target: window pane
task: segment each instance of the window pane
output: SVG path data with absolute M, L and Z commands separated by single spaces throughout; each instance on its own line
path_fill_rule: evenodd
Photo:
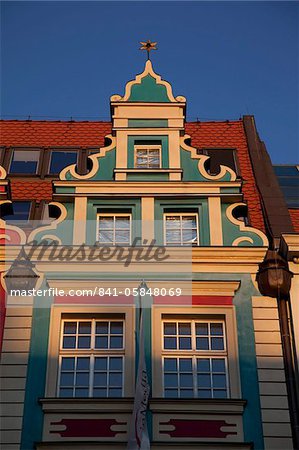
M 176 349 L 177 347 L 177 342 L 176 337 L 165 337 L 164 340 L 164 348 L 167 349 Z
M 110 329 L 111 334 L 123 334 L 123 323 L 121 322 L 111 322 Z
M 184 390 L 180 390 L 180 397 L 183 398 L 192 398 L 194 396 L 193 392 L 193 388 L 192 390 L 190 389 L 182 389 Z
M 73 396 L 73 389 L 71 389 L 61 388 L 59 392 L 59 396 L 62 397 L 68 397 L 68 398 Z
M 112 217 L 106 217 L 100 216 L 99 219 L 99 225 L 101 229 L 113 229 L 114 227 L 114 218 Z
M 87 336 L 79 336 L 78 339 L 78 348 L 82 348 L 80 349 L 86 348 L 90 348 L 91 342 L 91 338 Z
M 216 338 L 212 337 L 211 340 L 211 349 L 214 350 L 224 350 L 224 342 L 223 338 Z
M 213 380 L 213 387 L 218 388 L 222 388 L 226 387 L 226 377 L 225 375 L 217 374 L 213 374 L 212 378 Z
M 178 390 L 176 389 L 165 389 L 165 397 L 168 398 L 177 398 L 178 396 Z
M 191 374 L 180 374 L 180 386 L 183 387 L 192 387 L 193 385 L 193 375 Z
M 96 334 L 108 334 L 108 322 L 96 322 Z
M 164 375 L 164 383 L 165 387 L 177 387 L 178 385 L 178 379 L 177 374 L 176 374 L 169 373 Z
M 64 334 L 76 334 L 77 327 L 77 323 L 75 322 L 65 322 L 64 325 Z
M 110 231 L 99 231 L 99 241 L 102 243 L 113 243 L 113 236 L 114 234 L 112 230 Z
M 173 358 L 165 358 L 164 361 L 164 371 L 177 371 L 177 360 Z
M 206 323 L 196 323 L 196 335 L 208 335 L 208 324 Z
M 54 174 L 58 173 L 67 166 L 71 164 L 77 163 L 77 152 L 51 151 L 50 174 Z
M 76 337 L 73 337 L 67 336 L 63 338 L 63 348 L 68 348 L 68 349 L 77 347 L 76 346 Z
M 181 235 L 180 231 L 172 230 L 166 230 L 166 243 L 181 243 Z
M 195 230 L 183 230 L 182 235 L 183 243 L 188 243 L 193 244 L 191 243 L 196 243 L 197 239 L 197 231 Z
M 191 349 L 191 338 L 183 337 L 179 337 L 179 349 L 184 349 L 186 350 Z
M 95 342 L 95 348 L 100 348 L 107 349 L 108 347 L 108 336 L 97 336 Z
M 147 154 L 147 150 L 139 149 L 137 149 L 137 156 L 146 156 Z
M 105 357 L 96 357 L 95 360 L 95 370 L 107 370 L 107 358 Z
M 61 387 L 68 386 L 73 386 L 74 382 L 74 374 L 72 373 L 62 373 L 60 379 L 60 385 Z
M 223 327 L 222 323 L 211 323 L 210 326 L 210 331 L 211 335 L 223 335 Z
M 123 338 L 120 336 L 111 336 L 110 339 L 110 348 L 116 349 L 117 348 L 123 348 Z
M 218 390 L 218 389 L 213 391 L 213 397 L 216 398 L 227 398 L 227 391 L 225 390 Z
M 30 200 L 25 202 L 13 202 L 12 206 L 13 208 L 13 214 L 7 214 L 3 216 L 3 217 L 7 223 L 18 221 L 27 222 L 29 219 L 31 204 Z
M 107 389 L 105 388 L 95 388 L 93 391 L 93 396 L 96 397 L 107 397 Z
M 91 322 L 79 322 L 79 329 L 78 333 L 81 334 L 90 334 L 91 332 Z
M 112 370 L 122 370 L 122 358 L 118 357 L 110 357 L 109 365 L 109 369 Z
M 208 359 L 197 359 L 197 371 L 200 372 L 209 372 L 210 370 L 210 360 Z
M 110 373 L 109 376 L 109 386 L 114 387 L 118 387 L 122 386 L 122 374 L 120 373 Z
M 167 216 L 166 219 L 166 229 L 180 229 L 180 223 L 181 225 L 180 217 L 178 216 Z
M 89 370 L 90 361 L 89 357 L 78 357 L 77 360 L 77 370 Z
M 198 387 L 203 388 L 210 388 L 211 386 L 211 379 L 209 374 L 199 374 L 197 378 Z
M 77 373 L 76 376 L 76 386 L 89 386 L 89 373 Z
M 71 357 L 63 357 L 62 359 L 61 370 L 74 370 L 75 366 L 75 358 Z
M 30 150 L 26 151 L 18 150 L 13 151 L 13 155 L 10 167 L 10 173 L 15 173 L 34 174 L 36 173 L 38 164 L 39 156 L 40 152 L 36 150 Z
M 179 361 L 179 368 L 180 372 L 187 371 L 192 371 L 192 359 L 182 358 Z
M 107 384 L 107 373 L 95 373 L 94 376 L 94 386 L 106 386 Z
M 164 323 L 164 335 L 176 335 L 176 323 Z
M 196 217 L 194 216 L 182 216 L 182 228 L 185 229 L 190 229 L 195 228 L 196 230 Z
M 75 391 L 75 397 L 88 397 L 89 395 L 89 389 L 83 388 L 76 388 Z
M 130 231 L 128 230 L 123 231 L 119 230 L 116 230 L 115 233 L 115 243 L 130 243 Z
M 179 335 L 191 335 L 191 324 L 189 323 L 179 323 L 178 326 L 179 331 Z
M 130 227 L 130 217 L 128 216 L 118 216 L 120 217 L 116 217 L 115 224 L 116 222 L 116 228 L 119 229 L 129 229 Z
M 209 348 L 209 342 L 208 338 L 197 337 L 196 340 L 196 349 L 199 350 L 208 350 Z
M 122 395 L 122 389 L 118 388 L 109 388 L 108 392 L 108 396 L 111 397 L 121 397 Z
M 201 398 L 210 398 L 212 397 L 212 393 L 211 390 L 205 390 L 199 389 L 198 392 L 198 397 Z
M 212 362 L 212 371 L 215 372 L 224 372 L 226 371 L 225 364 L 225 360 L 223 359 L 213 359 Z

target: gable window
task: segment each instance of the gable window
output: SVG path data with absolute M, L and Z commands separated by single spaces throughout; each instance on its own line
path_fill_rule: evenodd
M 98 242 L 103 245 L 131 245 L 131 214 L 119 214 L 97 214 L 97 222 L 98 226 L 97 237 Z
M 77 163 L 78 152 L 76 151 L 51 151 L 50 162 L 50 171 L 49 169 L 50 174 L 55 174 L 60 173 L 63 169 L 69 165 Z
M 199 245 L 198 220 L 198 216 L 196 213 L 190 214 L 172 213 L 174 214 L 164 214 L 164 239 L 165 245 L 189 245 L 194 246 Z
M 161 167 L 161 145 L 134 145 L 134 154 L 135 168 L 156 169 Z
M 3 217 L 6 222 L 9 223 L 17 221 L 24 223 L 26 223 L 29 221 L 31 208 L 31 202 L 29 201 L 23 201 L 25 202 L 20 201 L 16 201 L 12 203 L 13 210 L 13 214 L 8 214 Z
M 163 388 L 165 397 L 184 398 L 192 397 L 201 398 L 228 398 L 228 383 L 227 356 L 225 332 L 225 325 L 224 321 L 208 321 L 207 320 L 168 320 L 163 322 Z
M 238 161 L 236 151 L 235 149 L 215 148 L 213 149 L 202 149 L 198 151 L 198 153 L 208 155 L 210 158 L 206 164 L 208 172 L 212 175 L 217 175 L 220 171 L 220 165 L 226 166 L 232 169 L 239 176 L 240 172 L 238 165 Z
M 60 364 L 58 386 L 58 396 L 63 397 L 122 397 L 124 385 L 124 354 L 125 350 L 124 335 L 124 320 L 116 319 L 88 319 L 86 320 L 66 320 L 62 321 L 60 352 Z
M 12 174 L 36 174 L 37 172 L 38 164 L 40 153 L 38 150 L 14 150 L 13 153 L 9 171 Z

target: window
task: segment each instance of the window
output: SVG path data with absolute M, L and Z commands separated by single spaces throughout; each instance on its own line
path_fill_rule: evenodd
M 178 214 L 175 213 L 171 214 L 164 214 L 164 239 L 165 245 L 192 245 L 194 246 L 199 245 L 198 228 L 198 218 L 196 213 L 192 214 Z
M 205 398 L 228 398 L 228 390 L 227 355 L 224 321 L 212 320 L 214 321 L 196 320 L 168 320 L 163 322 L 163 342 L 162 346 L 163 360 L 163 376 L 164 396 L 170 398 L 186 398 L 190 397 Z
M 30 201 L 21 202 L 15 201 L 17 202 L 13 202 L 12 206 L 13 208 L 13 214 L 10 214 L 3 216 L 4 220 L 8 223 L 13 223 L 11 222 L 19 221 L 24 223 L 28 222 L 28 221 L 30 217 L 31 203 Z
M 77 151 L 51 151 L 50 166 L 50 171 L 49 169 L 50 174 L 56 174 L 60 172 L 62 170 L 69 165 L 76 163 L 77 163 L 77 158 L 78 154 Z
M 217 148 L 215 149 L 203 149 L 198 151 L 198 153 L 208 155 L 210 159 L 207 164 L 208 168 L 208 172 L 213 175 L 220 173 L 220 164 L 228 167 L 238 174 L 239 174 L 238 163 L 236 152 L 234 149 L 227 149 Z
M 98 228 L 97 238 L 99 243 L 105 245 L 131 245 L 131 214 L 98 214 L 97 218 Z
M 60 364 L 58 386 L 58 397 L 119 397 L 123 396 L 124 382 L 124 351 L 125 347 L 124 336 L 124 320 L 96 319 L 91 319 L 87 320 L 66 320 L 62 321 L 60 353 Z
M 37 172 L 38 164 L 40 153 L 38 150 L 14 150 L 13 153 L 9 172 L 13 174 L 13 173 L 22 174 L 36 174 Z
M 161 167 L 161 145 L 135 145 L 134 149 L 135 157 L 135 167 L 138 168 L 155 169 Z

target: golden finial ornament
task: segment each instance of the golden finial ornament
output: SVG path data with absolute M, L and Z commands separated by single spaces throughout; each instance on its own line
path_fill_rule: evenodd
M 146 50 L 147 52 L 147 58 L 149 61 L 150 57 L 149 54 L 151 50 L 157 50 L 157 42 L 152 42 L 149 40 L 145 41 L 147 42 L 140 42 L 141 45 L 140 50 Z

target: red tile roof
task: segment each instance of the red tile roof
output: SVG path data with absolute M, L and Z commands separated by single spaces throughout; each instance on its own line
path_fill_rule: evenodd
M 1 146 L 24 146 L 47 147 L 63 146 L 70 147 L 99 147 L 104 145 L 104 137 L 111 132 L 111 122 L 71 122 L 49 121 L 0 121 Z M 206 147 L 235 148 L 238 153 L 239 164 L 243 181 L 243 188 L 244 198 L 248 205 L 249 213 L 252 226 L 265 231 L 258 191 L 256 187 L 248 151 L 246 137 L 242 120 L 238 121 L 214 122 L 194 122 L 186 123 L 186 133 L 191 136 L 192 144 L 196 148 Z M 31 196 L 36 198 L 29 181 L 22 181 L 14 180 L 12 184 L 13 198 L 20 199 L 20 195 L 26 196 L 29 188 Z M 45 188 L 35 185 L 36 192 L 40 199 L 44 198 L 48 200 L 50 185 L 48 181 L 39 181 Z
M 299 209 L 289 209 L 289 214 L 290 212 L 291 219 L 294 229 L 294 231 L 299 233 Z
M 53 121 L 2 121 L 0 123 L 1 146 L 16 146 L 53 147 L 57 146 L 76 147 L 96 147 L 104 145 L 104 137 L 111 132 L 111 122 L 75 122 L 71 121 L 67 122 Z
M 50 180 L 44 180 L 36 179 L 26 180 L 18 178 L 11 178 L 10 181 L 12 197 L 12 200 L 35 200 L 39 201 L 42 200 L 46 200 L 50 201 L 52 198 L 52 184 Z

